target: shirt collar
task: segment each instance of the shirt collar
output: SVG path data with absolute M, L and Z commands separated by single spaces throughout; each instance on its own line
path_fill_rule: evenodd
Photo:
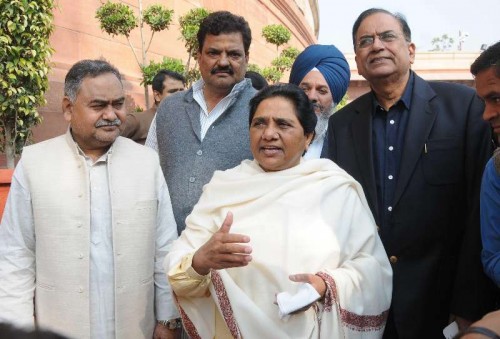
M 76 146 L 79 154 L 85 158 L 86 162 L 90 165 L 94 165 L 101 162 L 107 162 L 108 158 L 108 156 L 112 154 L 113 144 L 111 146 L 106 153 L 105 153 L 98 158 L 95 162 L 88 156 L 87 156 L 77 143 Z
M 242 90 L 246 88 L 248 82 L 252 82 L 250 81 L 252 80 L 245 78 L 239 82 L 234 85 L 231 91 L 226 97 L 230 97 L 231 98 L 236 97 Z M 201 77 L 199 80 L 195 82 L 192 86 L 193 92 L 200 92 L 202 91 L 205 84 L 204 80 Z
M 411 100 L 413 92 L 414 84 L 414 72 L 410 70 L 410 75 L 404 91 L 402 96 L 401 97 L 393 106 L 398 105 L 400 102 L 404 105 L 406 110 L 410 110 L 411 104 Z M 374 109 L 373 112 L 376 112 L 376 108 L 380 105 L 373 91 L 372 90 L 373 105 Z
M 409 110 L 411 106 L 411 99 L 413 91 L 414 83 L 414 75 L 413 71 L 410 70 L 410 75 L 404 92 L 400 100 L 401 100 L 406 107 L 407 110 Z
M 112 154 L 113 153 L 114 143 L 109 148 L 106 153 L 105 153 L 94 162 L 93 162 L 91 158 L 86 155 L 79 145 L 75 142 L 71 132 L 71 127 L 68 127 L 68 129 L 66 135 L 66 139 L 76 154 L 83 156 L 86 160 L 88 162 L 93 163 L 97 163 L 102 161 L 106 162 L 108 160 L 108 156 Z

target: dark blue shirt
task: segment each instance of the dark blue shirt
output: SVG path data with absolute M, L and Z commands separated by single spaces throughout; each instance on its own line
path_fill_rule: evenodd
M 483 247 L 482 252 L 482 260 L 485 272 L 500 288 L 500 174 L 495 167 L 495 156 L 487 164 L 483 174 L 480 199 L 481 234 Z M 498 161 L 500 161 L 500 148 L 496 156 Z
M 372 147 L 376 185 L 377 189 L 378 214 L 380 226 L 382 230 L 388 223 L 392 212 L 395 189 L 398 178 L 406 128 L 409 117 L 409 110 L 411 106 L 411 99 L 414 83 L 414 77 L 413 72 L 410 72 L 410 76 L 404 92 L 401 98 L 387 111 L 381 107 L 376 98 L 375 94 L 373 94 L 372 138 Z

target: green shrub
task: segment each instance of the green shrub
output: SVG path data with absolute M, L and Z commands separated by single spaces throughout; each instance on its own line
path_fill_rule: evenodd
M 42 121 L 37 108 L 47 103 L 44 95 L 48 88 L 48 74 L 50 70 L 50 58 L 53 52 L 48 40 L 53 30 L 53 16 L 54 0 L 7 0 L 1 0 L 0 5 L 0 75 L 0 131 L 0 151 L 5 152 L 7 159 L 7 166 L 13 169 L 15 156 L 20 153 L 31 134 L 31 129 Z

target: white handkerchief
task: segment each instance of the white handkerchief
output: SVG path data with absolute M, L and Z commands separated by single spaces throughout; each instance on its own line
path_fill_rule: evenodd
M 443 335 L 444 335 L 446 339 L 451 339 L 455 337 L 459 332 L 458 324 L 454 321 L 443 329 Z
M 283 292 L 279 293 L 276 297 L 279 308 L 279 315 L 281 319 L 285 318 L 287 316 L 291 313 L 300 309 L 312 303 L 320 298 L 320 295 L 312 285 L 308 283 L 304 283 L 299 286 L 299 288 L 297 292 L 294 296 L 287 292 Z

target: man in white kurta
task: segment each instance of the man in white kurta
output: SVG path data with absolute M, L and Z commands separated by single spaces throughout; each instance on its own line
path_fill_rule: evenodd
M 77 338 L 151 338 L 159 325 L 156 321 L 172 319 L 178 316 L 172 301 L 171 291 L 161 265 L 171 243 L 177 236 L 168 191 L 156 153 L 125 138 L 118 137 L 120 121 L 123 115 L 123 92 L 118 71 L 103 61 L 87 60 L 76 64 L 70 71 L 74 79 L 66 80 L 78 85 L 65 88 L 63 111 L 70 125 L 66 134 L 25 148 L 22 157 L 15 170 L 11 189 L 0 228 L 0 322 L 8 322 L 25 327 L 37 326 Z
M 254 161 L 246 160 L 239 166 L 223 172 L 217 171 L 210 183 L 206 185 L 200 200 L 186 221 L 187 228 L 175 242 L 165 262 L 171 284 L 177 298 L 186 330 L 192 338 L 219 338 L 232 337 L 257 338 L 381 338 L 391 300 L 392 282 L 392 271 L 360 185 L 330 160 L 314 159 L 282 171 L 266 172 Z M 252 249 L 252 261 L 246 266 L 212 271 L 206 276 L 199 275 L 192 267 L 193 253 L 218 231 L 229 211 L 234 214 L 230 233 L 248 235 Z M 289 275 L 299 273 L 316 274 L 324 280 L 327 288 L 324 300 L 316 303 L 307 310 L 282 319 L 274 302 L 276 293 L 284 292 L 295 293 L 300 285 L 289 280 Z

